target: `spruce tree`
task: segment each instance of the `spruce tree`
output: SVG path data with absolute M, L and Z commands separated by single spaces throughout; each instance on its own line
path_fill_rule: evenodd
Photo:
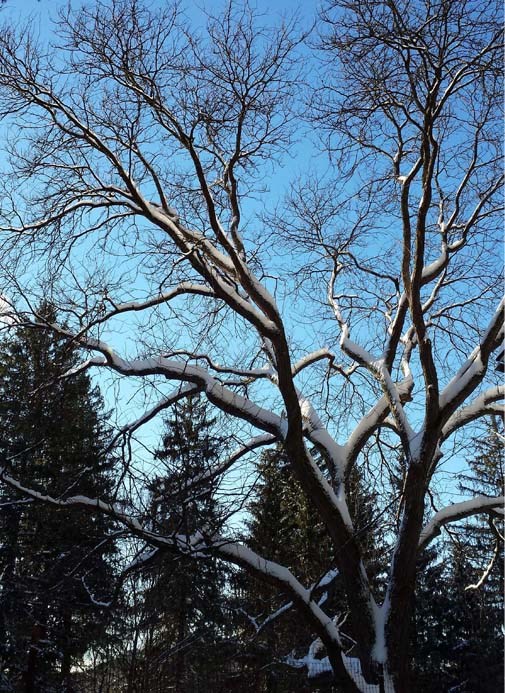
M 103 602 L 112 585 L 111 559 L 114 549 L 105 539 L 111 528 L 110 520 L 80 511 L 66 511 L 28 500 L 5 484 L 0 484 L 0 663 L 4 691 L 75 691 L 71 667 L 81 660 L 88 647 L 104 635 Z M 78 493 L 106 499 L 112 488 L 112 460 L 106 452 L 108 435 L 101 397 L 87 375 L 81 374 L 67 379 L 60 376 L 76 364 L 75 347 L 48 330 L 31 330 L 20 327 L 15 336 L 0 347 L 0 454 L 2 463 L 13 476 L 33 488 L 59 498 Z M 51 305 L 44 303 L 38 312 L 50 324 L 57 317 Z
M 441 541 L 419 560 L 425 564 L 424 570 L 420 571 L 416 596 L 416 641 L 413 648 L 419 690 L 431 693 L 453 690 L 463 693 L 492 693 L 503 688 L 503 549 L 503 522 L 498 522 L 496 518 L 479 515 L 452 528 L 450 537 Z M 486 434 L 474 440 L 474 449 L 468 464 L 468 472 L 460 477 L 460 487 L 466 496 L 503 495 L 503 424 L 493 419 Z
M 218 652 L 223 640 L 226 618 L 223 607 L 225 587 L 223 572 L 212 557 L 198 561 L 190 556 L 176 556 L 164 552 L 143 574 L 144 584 L 142 609 L 143 619 L 142 628 L 143 660 L 138 667 L 143 682 L 140 689 L 151 692 L 173 690 L 182 693 L 208 691 L 211 680 L 213 692 L 220 690 L 219 673 L 222 666 Z M 188 536 L 197 531 L 215 533 L 219 531 L 222 520 L 214 483 L 194 486 L 189 485 L 190 480 L 204 474 L 217 459 L 224 444 L 223 438 L 216 433 L 214 420 L 209 418 L 204 404 L 197 397 L 191 397 L 174 407 L 172 416 L 165 421 L 166 428 L 161 445 L 155 456 L 159 472 L 150 484 L 147 516 L 157 532 L 170 536 L 175 533 Z
M 248 545 L 255 551 L 271 560 L 279 562 L 291 569 L 298 565 L 301 571 L 296 574 L 307 585 L 312 583 L 331 567 L 328 561 L 330 547 L 323 528 L 290 474 L 285 454 L 281 448 L 263 454 L 258 470 L 260 479 L 249 507 L 250 517 L 248 524 Z M 249 627 L 245 632 L 254 644 L 254 656 L 249 659 L 244 673 L 247 683 L 247 690 L 287 693 L 302 685 L 299 672 L 282 664 L 283 660 L 292 653 L 299 656 L 305 654 L 310 643 L 289 606 L 290 600 L 287 595 L 280 594 L 264 583 L 242 576 L 238 581 L 243 583 L 240 606 L 257 627 L 262 628 L 258 636 L 254 637 L 254 630 Z M 264 627 L 268 619 L 275 614 L 282 614 Z
M 503 520 L 495 516 L 478 515 L 462 523 L 457 534 L 459 540 L 453 545 L 452 576 L 459 604 L 454 643 L 455 683 L 462 693 L 491 693 L 504 687 L 503 606 L 504 567 Z M 503 421 L 493 417 L 490 421 L 484 436 L 475 439 L 473 455 L 469 462 L 469 473 L 462 476 L 460 483 L 461 491 L 470 496 L 485 495 L 504 495 Z

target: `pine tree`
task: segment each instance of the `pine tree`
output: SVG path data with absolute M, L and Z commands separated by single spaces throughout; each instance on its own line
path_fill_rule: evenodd
M 104 538 L 111 528 L 109 520 L 77 511 L 57 510 L 29 500 L 5 485 L 0 485 L 0 666 L 3 673 L 3 690 L 44 691 L 73 691 L 72 666 L 79 661 L 92 642 L 104 635 L 104 621 L 100 604 L 112 585 L 112 568 L 110 562 L 114 549 Z M 59 376 L 77 363 L 75 349 L 64 340 L 47 331 L 19 328 L 15 337 L 2 345 L 0 353 L 0 456 L 10 473 L 22 483 L 57 497 L 80 493 L 105 499 L 111 490 L 111 458 L 105 453 L 107 433 L 101 397 L 84 373 L 66 380 Z M 46 303 L 40 307 L 40 314 L 49 322 L 55 319 L 54 309 Z
M 462 524 L 458 536 L 458 541 L 453 547 L 453 581 L 460 601 L 455 636 L 455 679 L 462 693 L 491 693 L 502 688 L 504 681 L 503 614 L 504 564 L 503 521 L 491 516 L 479 515 Z M 461 490 L 470 496 L 483 495 L 504 495 L 503 422 L 493 417 L 484 436 L 474 440 L 474 455 L 469 462 L 469 473 L 461 478 Z
M 451 529 L 451 540 L 441 541 L 420 559 L 427 566 L 420 574 L 416 596 L 416 641 L 413 646 L 419 689 L 431 693 L 453 690 L 459 693 L 492 693 L 503 688 L 503 638 L 502 625 L 503 603 L 503 528 L 498 526 L 494 518 L 477 515 L 471 522 L 464 522 Z M 474 456 L 469 461 L 469 472 L 461 477 L 460 484 L 462 492 L 472 495 L 503 495 L 503 462 L 502 425 L 493 420 L 485 436 L 474 440 Z
M 174 690 L 180 693 L 209 690 L 209 679 L 215 681 L 211 690 L 219 691 L 217 675 L 221 666 L 217 652 L 223 640 L 225 617 L 223 606 L 225 588 L 223 573 L 212 557 L 197 561 L 190 556 L 175 556 L 165 553 L 142 574 L 144 579 L 142 636 L 143 650 L 137 676 L 143 679 L 141 690 L 158 691 Z M 189 486 L 190 480 L 205 473 L 217 459 L 225 441 L 215 433 L 215 421 L 208 418 L 206 407 L 194 396 L 175 406 L 172 418 L 166 420 L 166 429 L 161 446 L 155 456 L 161 470 L 151 484 L 147 515 L 155 530 L 169 536 L 174 533 L 189 536 L 196 531 L 218 532 L 222 521 L 215 485 Z

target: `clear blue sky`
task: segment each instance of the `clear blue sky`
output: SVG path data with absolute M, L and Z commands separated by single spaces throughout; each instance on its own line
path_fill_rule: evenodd
M 2 11 L 3 17 L 8 21 L 21 23 L 31 15 L 35 18 L 35 24 L 39 26 L 42 39 L 49 35 L 50 29 L 50 17 L 56 15 L 58 7 L 63 7 L 67 4 L 65 0 L 8 0 Z M 316 0 L 308 0 L 304 3 L 300 3 L 296 0 L 256 0 L 250 3 L 260 12 L 273 18 L 281 14 L 299 12 L 302 28 L 308 28 L 319 4 Z M 293 159 L 287 159 L 284 166 L 269 181 L 272 196 L 279 195 L 290 177 L 307 164 L 312 149 L 307 140 L 297 144 L 296 155 Z M 216 10 L 223 1 L 215 2 L 196 2 L 189 0 L 185 3 L 188 15 L 198 21 L 199 7 L 206 6 Z M 311 336 L 315 336 L 314 348 L 324 345 L 317 342 L 317 325 L 308 325 L 306 320 L 301 329 L 309 341 Z M 108 406 L 114 406 L 114 396 L 112 392 L 108 393 L 104 391 Z M 150 4 L 155 5 L 166 4 L 165 0 L 151 0 Z M 80 5 L 80 1 L 73 1 L 72 5 L 76 7 Z M 123 392 L 123 405 L 125 399 Z M 302 308 L 298 305 L 299 312 Z
M 41 18 L 44 23 L 55 11 L 59 7 L 68 5 L 65 0 L 7 0 L 3 11 L 12 17 L 17 15 L 23 17 L 34 13 Z M 298 12 L 300 16 L 309 19 L 315 12 L 320 3 L 313 0 L 302 2 L 295 0 L 253 0 L 250 4 L 261 12 L 267 14 L 280 14 Z M 222 3 L 214 2 L 196 2 L 189 0 L 184 3 L 189 13 L 193 7 L 197 12 L 199 7 L 217 8 Z M 163 0 L 155 0 L 149 5 L 168 4 Z M 76 7 L 84 3 L 72 1 L 72 6 Z
M 30 18 L 39 31 L 42 42 L 50 38 L 52 32 L 51 17 L 56 18 L 58 9 L 67 6 L 67 0 L 8 0 L 2 9 L 1 18 L 14 25 L 23 23 Z M 251 5 L 267 18 L 271 16 L 273 23 L 279 16 L 297 14 L 300 19 L 300 28 L 304 29 L 310 25 L 319 3 L 313 2 L 300 3 L 296 0 L 252 0 Z M 284 166 L 278 168 L 268 182 L 270 190 L 270 199 L 282 195 L 290 179 L 302 166 L 306 166 L 311 154 L 314 150 L 309 141 L 305 139 L 298 143 L 292 157 L 288 157 Z M 220 5 L 224 5 L 224 0 L 219 2 L 187 0 L 184 4 L 187 13 L 191 20 L 198 22 L 201 7 L 207 7 L 213 10 L 218 10 Z M 114 395 L 106 392 L 104 387 L 104 392 L 109 408 L 114 405 Z M 167 5 L 167 0 L 148 0 L 147 5 Z M 252 206 L 248 205 L 245 210 L 245 217 L 254 212 L 254 202 Z M 121 337 L 116 334 L 114 344 L 117 348 L 121 347 Z M 71 5 L 76 8 L 85 3 L 78 0 L 72 0 Z

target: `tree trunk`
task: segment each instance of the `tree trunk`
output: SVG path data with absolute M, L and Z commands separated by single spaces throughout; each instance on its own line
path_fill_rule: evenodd
M 28 653 L 27 665 L 24 677 L 24 689 L 25 693 L 37 693 L 36 679 L 37 665 L 37 660 L 39 648 L 39 641 L 45 636 L 45 627 L 39 623 L 35 623 L 32 628 L 30 647 Z
M 71 673 L 71 636 L 72 638 L 71 629 L 71 613 L 67 608 L 63 615 L 64 644 L 63 647 L 61 671 L 62 681 L 65 693 L 73 693 L 73 687 Z
M 175 664 L 175 687 L 176 693 L 185 693 L 184 684 L 185 686 L 185 661 L 184 642 L 186 635 L 186 626 L 187 619 L 186 610 L 187 606 L 186 601 L 186 592 L 183 588 L 179 606 L 179 614 L 177 632 L 177 648 Z
M 137 654 L 139 633 L 140 627 L 136 625 L 135 629 L 133 645 L 130 664 L 128 672 L 127 693 L 132 693 L 136 690 L 137 658 Z
M 419 538 L 422 526 L 424 511 L 424 499 L 426 478 L 423 465 L 413 464 L 409 469 L 405 485 L 404 508 L 401 533 L 393 561 L 390 598 L 390 614 L 386 632 L 386 639 L 389 656 L 388 668 L 395 682 L 395 693 L 411 693 L 410 676 L 410 640 L 415 588 Z

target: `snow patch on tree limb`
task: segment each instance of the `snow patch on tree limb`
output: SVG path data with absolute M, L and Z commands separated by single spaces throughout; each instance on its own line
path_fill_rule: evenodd
M 469 500 L 448 506 L 438 511 L 423 529 L 420 535 L 419 542 L 419 549 L 424 549 L 435 537 L 439 535 L 443 526 L 448 523 L 452 522 L 477 514 L 485 512 L 490 512 L 495 510 L 502 511 L 505 503 L 505 496 L 491 497 L 479 495 Z

